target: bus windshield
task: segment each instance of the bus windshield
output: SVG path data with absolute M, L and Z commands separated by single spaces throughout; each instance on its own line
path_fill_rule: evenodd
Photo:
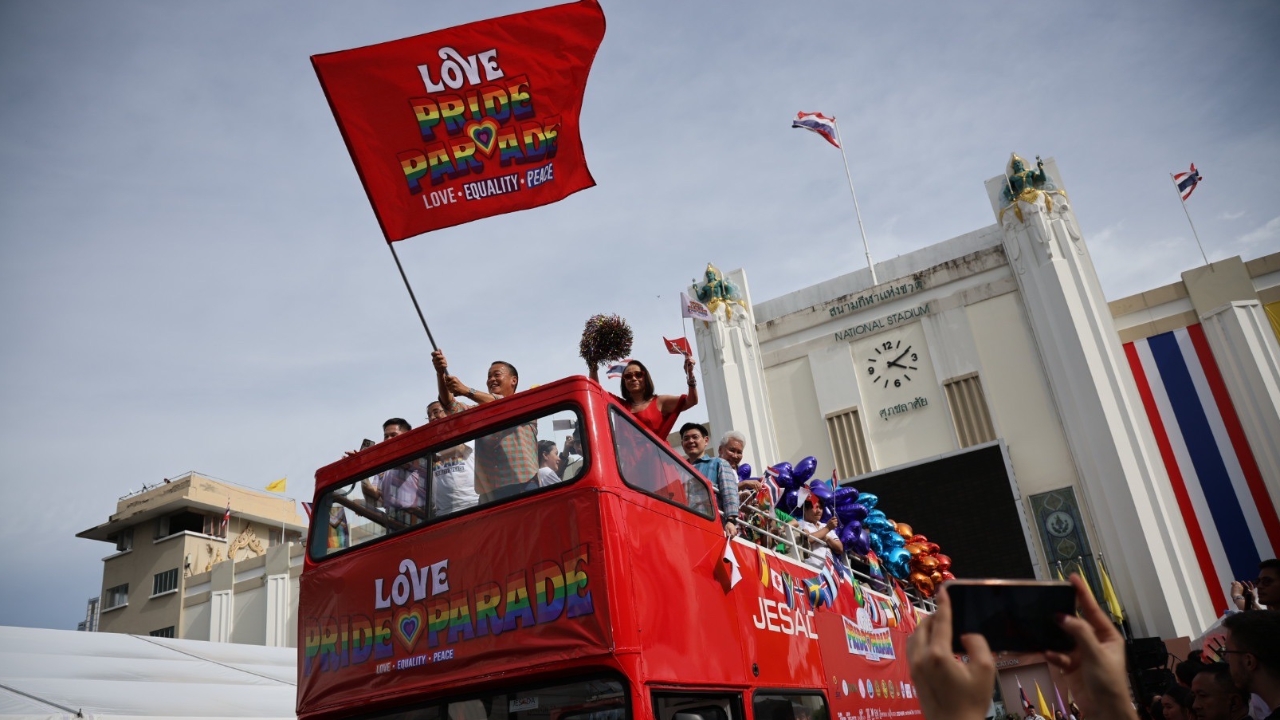
M 560 407 L 474 436 L 452 439 L 445 447 L 436 447 L 329 490 L 316 505 L 310 545 L 312 557 L 317 560 L 366 543 L 460 513 L 576 480 L 586 471 L 587 455 L 580 410 Z

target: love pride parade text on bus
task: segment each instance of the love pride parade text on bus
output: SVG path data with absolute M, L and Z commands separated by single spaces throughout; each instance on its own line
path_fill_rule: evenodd
M 535 107 L 535 92 L 527 75 L 506 76 L 498 61 L 498 50 L 493 48 L 465 56 L 450 46 L 439 49 L 441 61 L 438 68 L 426 63 L 417 67 L 429 96 L 411 98 L 407 104 L 425 147 L 402 151 L 397 156 L 410 193 L 421 196 L 427 209 L 517 192 L 555 180 L 553 163 L 439 188 L 447 180 L 483 174 L 495 163 L 502 169 L 548 161 L 556 157 L 561 119 L 558 115 L 538 119 Z
M 595 613 L 589 582 L 589 549 L 584 543 L 563 554 L 558 560 L 545 560 L 507 574 L 504 583 L 484 582 L 468 589 L 456 589 L 451 585 L 449 559 L 423 564 L 407 558 L 401 561 L 396 575 L 373 580 L 373 603 L 369 612 L 303 619 L 303 639 L 305 650 L 303 676 L 371 663 L 376 674 L 402 670 L 465 656 L 468 643 Z

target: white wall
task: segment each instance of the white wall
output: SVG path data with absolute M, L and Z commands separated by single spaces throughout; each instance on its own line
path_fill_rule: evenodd
M 244 644 L 265 645 L 266 613 L 267 600 L 266 587 L 262 586 L 235 593 L 234 617 L 231 638 L 231 642 Z
M 774 417 L 774 425 L 780 457 L 774 462 L 786 460 L 793 463 L 810 454 L 818 460 L 818 473 L 828 476 L 834 467 L 834 460 L 830 447 L 824 418 L 820 410 L 808 356 L 765 369 L 766 384 Z

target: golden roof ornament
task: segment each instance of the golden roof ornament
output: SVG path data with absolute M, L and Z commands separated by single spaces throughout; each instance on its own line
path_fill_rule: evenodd
M 722 305 L 725 309 L 726 319 L 732 319 L 732 306 L 736 304 L 745 309 L 745 304 L 738 289 L 729 281 L 724 278 L 722 272 L 712 264 L 708 262 L 705 274 L 706 279 L 705 283 L 695 283 L 695 292 L 698 299 L 713 313 Z

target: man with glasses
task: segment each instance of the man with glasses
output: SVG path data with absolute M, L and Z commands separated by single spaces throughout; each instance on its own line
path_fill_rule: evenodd
M 1230 585 L 1232 598 L 1238 610 L 1256 610 L 1260 604 L 1269 610 L 1280 610 L 1280 559 L 1269 559 L 1261 562 L 1259 566 L 1259 576 L 1254 582 L 1236 581 Z
M 1280 612 L 1243 612 L 1230 615 L 1222 622 L 1227 632 L 1224 649 L 1220 651 L 1226 658 L 1232 680 L 1238 689 L 1258 695 L 1268 708 L 1269 713 L 1264 720 L 1280 720 Z

